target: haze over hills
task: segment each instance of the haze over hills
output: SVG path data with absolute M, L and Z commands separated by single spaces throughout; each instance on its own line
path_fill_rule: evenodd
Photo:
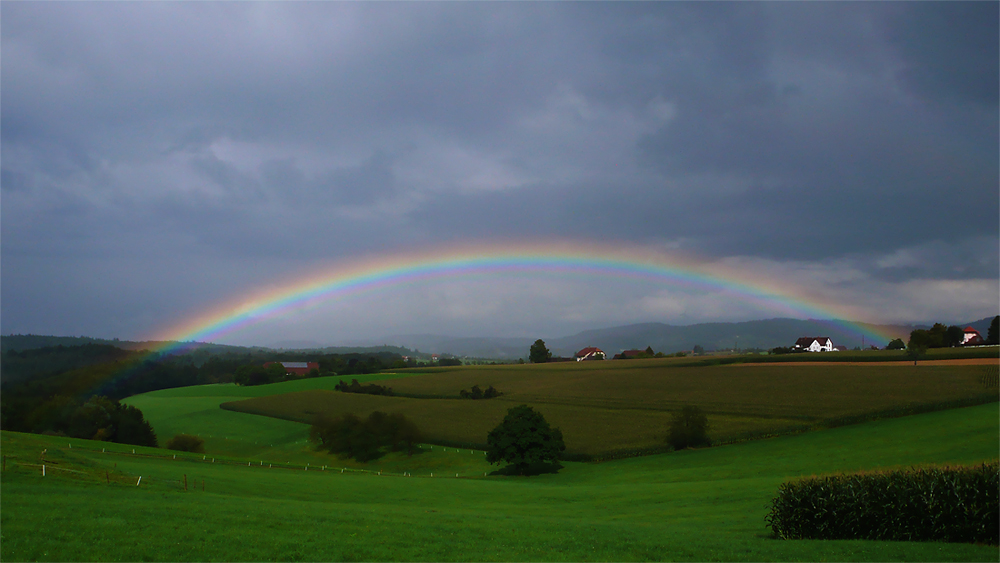
M 697 344 L 706 350 L 751 349 L 769 349 L 779 346 L 790 346 L 801 336 L 829 336 L 835 344 L 852 348 L 863 345 L 861 338 L 841 321 L 829 321 L 786 319 L 769 319 L 743 322 L 723 322 L 686 325 L 672 325 L 661 323 L 642 323 L 588 330 L 562 337 L 547 335 L 516 337 L 462 337 L 428 334 L 395 335 L 381 338 L 376 342 L 358 342 L 348 346 L 325 345 L 315 340 L 291 340 L 273 343 L 267 346 L 242 347 L 200 342 L 193 347 L 200 350 L 220 353 L 242 349 L 304 350 L 343 353 L 389 351 L 405 355 L 415 352 L 510 360 L 527 356 L 528 347 L 538 338 L 542 338 L 555 356 L 571 357 L 582 348 L 595 345 L 611 355 L 627 349 L 645 349 L 648 345 L 658 352 L 670 353 L 690 350 Z M 149 341 L 138 342 L 100 338 L 28 335 L 5 335 L 0 340 L 2 351 L 31 349 L 47 346 L 76 346 L 89 343 L 108 344 L 127 350 L 155 349 L 164 343 Z M 879 333 L 906 340 L 913 329 L 929 328 L 929 324 L 914 325 L 860 325 Z M 963 327 L 972 326 L 985 336 L 993 317 L 986 317 L 959 325 Z M 863 344 L 885 347 L 888 342 L 866 340 Z
M 555 356 L 570 357 L 582 348 L 596 346 L 609 353 L 616 353 L 626 349 L 644 349 L 650 345 L 655 351 L 669 353 L 690 349 L 699 344 L 707 350 L 760 348 L 768 349 L 780 346 L 790 346 L 801 336 L 829 336 L 835 344 L 850 347 L 875 345 L 881 348 L 887 346 L 888 342 L 864 340 L 843 326 L 843 322 L 789 319 L 769 319 L 743 322 L 706 323 L 680 326 L 661 323 L 644 323 L 589 330 L 565 337 L 540 336 L 515 338 L 459 337 L 426 334 L 389 336 L 382 340 L 426 352 L 443 353 L 473 357 L 511 359 L 526 356 L 528 348 L 538 338 L 542 338 Z M 906 340 L 913 329 L 930 327 L 930 325 L 860 325 L 878 332 Z M 960 325 L 972 326 L 985 335 L 992 316 Z

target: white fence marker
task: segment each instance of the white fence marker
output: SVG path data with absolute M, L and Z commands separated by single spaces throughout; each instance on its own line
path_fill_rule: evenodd
M 137 481 L 137 485 L 135 486 L 139 486 L 139 484 L 141 481 L 142 476 L 139 476 L 138 480 Z
M 42 468 L 42 476 L 45 477 L 45 466 L 43 463 Z

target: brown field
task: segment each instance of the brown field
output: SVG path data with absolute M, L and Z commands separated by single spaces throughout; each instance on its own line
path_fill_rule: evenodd
M 398 394 L 452 396 L 456 399 L 369 396 L 328 391 L 306 391 L 227 403 L 224 408 L 306 422 L 318 413 L 338 414 L 352 412 L 364 416 L 373 411 L 400 412 L 415 421 L 431 442 L 475 444 L 481 447 L 489 430 L 499 423 L 508 408 L 525 402 L 540 411 L 552 425 L 562 429 L 569 453 L 604 454 L 618 450 L 653 448 L 662 445 L 672 414 L 687 404 L 697 405 L 708 413 L 712 440 L 735 439 L 743 435 L 783 431 L 871 413 L 902 414 L 901 409 L 958 402 L 996 400 L 997 390 L 984 387 L 984 373 L 997 365 L 950 363 L 945 365 L 877 363 L 855 365 L 840 363 L 739 364 L 718 366 L 683 367 L 677 361 L 652 359 L 623 362 L 598 362 L 537 365 L 437 368 L 422 375 L 382 381 Z M 494 386 L 505 394 L 497 399 L 477 401 L 457 399 L 460 389 Z

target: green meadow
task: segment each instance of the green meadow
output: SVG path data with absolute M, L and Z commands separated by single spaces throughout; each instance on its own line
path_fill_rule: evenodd
M 814 474 L 925 464 L 966 464 L 998 457 L 998 405 L 988 404 L 712 448 L 597 463 L 567 463 L 559 473 L 527 478 L 453 474 L 451 463 L 461 464 L 466 453 L 435 451 L 418 454 L 449 473 L 402 475 L 311 466 L 281 467 L 275 461 L 179 454 L 159 449 L 126 446 L 6 432 L 1 435 L 4 457 L 0 555 L 5 560 L 100 560 L 104 561 L 267 560 L 824 560 L 996 561 L 1000 555 L 997 546 L 916 542 L 773 540 L 762 519 L 780 482 Z M 46 477 L 41 476 L 41 463 L 48 463 Z
M 700 449 L 600 462 L 565 462 L 559 473 L 525 477 L 500 476 L 481 450 L 426 444 L 416 455 L 391 454 L 365 465 L 319 452 L 307 441 L 308 426 L 299 422 L 221 409 L 220 404 L 259 399 L 333 395 L 357 408 L 369 400 L 400 399 L 330 392 L 339 378 L 316 378 L 255 387 L 212 385 L 163 390 L 131 397 L 125 401 L 142 409 L 163 444 L 176 433 L 199 434 L 205 439 L 205 455 L 3 431 L 0 436 L 3 461 L 0 521 L 0 559 L 53 561 L 442 560 L 629 560 L 997 561 L 998 546 L 921 542 L 774 540 L 763 519 L 781 482 L 811 475 L 922 465 L 973 464 L 1000 456 L 1000 405 L 994 402 Z M 749 419 L 807 421 L 857 412 L 857 401 L 866 409 L 982 393 L 983 366 L 884 367 L 871 372 L 851 366 L 815 366 L 815 373 L 797 366 L 750 366 L 681 367 L 665 372 L 666 363 L 651 361 L 595 367 L 576 365 L 486 367 L 413 371 L 358 377 L 359 381 L 377 381 L 413 395 L 447 395 L 474 384 L 503 386 L 507 398 L 479 401 L 403 398 L 437 406 L 442 421 L 451 426 L 482 424 L 483 411 L 449 413 L 448 405 L 505 408 L 531 396 L 549 419 L 566 409 L 667 413 L 686 398 L 677 391 L 682 380 L 694 381 L 684 393 L 702 400 L 710 411 L 739 413 Z M 845 390 L 869 382 L 865 393 L 891 396 L 862 398 Z

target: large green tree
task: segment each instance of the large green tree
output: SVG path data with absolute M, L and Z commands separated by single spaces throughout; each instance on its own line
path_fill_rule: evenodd
M 509 409 L 503 421 L 487 435 L 487 461 L 493 464 L 505 463 L 512 464 L 519 474 L 525 475 L 533 467 L 544 463 L 557 461 L 565 448 L 561 431 L 557 428 L 552 428 L 542 415 L 527 405 L 520 405 Z
M 551 358 L 552 354 L 546 346 L 544 340 L 538 339 L 531 346 L 529 350 L 529 360 L 533 363 L 545 363 Z
M 988 329 L 987 336 L 987 342 L 992 344 L 996 344 L 1000 339 L 1000 316 L 995 316 L 990 325 Z
M 906 348 L 906 344 L 902 340 L 901 338 L 896 338 L 887 345 L 886 349 L 891 350 L 902 350 Z

